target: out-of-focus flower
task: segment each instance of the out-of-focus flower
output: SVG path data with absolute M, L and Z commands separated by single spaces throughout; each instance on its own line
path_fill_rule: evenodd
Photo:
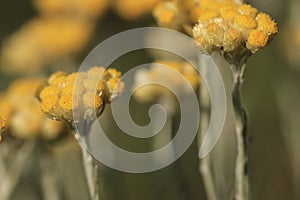
M 110 0 L 34 0 L 34 4 L 37 8 L 38 10 L 44 14 L 56 14 L 54 15 L 61 14 L 69 14 L 74 16 L 89 17 L 97 17 L 103 13 L 110 3 Z
M 52 17 L 50 18 L 37 18 L 32 20 L 23 26 L 20 30 L 5 41 L 2 48 L 1 57 L 2 62 L 1 67 L 2 71 L 10 73 L 29 73 L 40 72 L 44 66 L 54 63 L 59 59 L 74 55 L 80 51 L 88 41 L 92 33 L 93 25 L 85 20 L 59 17 Z M 28 66 L 30 66 L 30 70 L 28 70 Z
M 198 6 L 198 2 L 195 0 L 174 0 L 170 1 L 163 1 L 161 2 L 154 8 L 152 13 L 158 24 L 158 25 L 169 28 L 177 30 L 181 30 L 184 29 L 189 33 L 191 28 L 195 23 L 193 19 L 192 18 L 193 9 Z
M 47 118 L 40 110 L 40 106 L 38 102 L 35 97 L 35 91 L 37 87 L 42 83 L 42 79 L 21 79 L 14 82 L 10 85 L 8 89 L 2 96 L 0 103 L 0 113 L 6 118 L 9 125 L 9 133 L 13 136 L 20 139 L 34 139 L 51 140 L 55 139 L 63 132 L 64 128 L 64 124 L 60 122 L 53 121 Z
M 220 1 L 210 0 L 211 3 L 206 6 L 201 7 L 202 11 L 199 13 L 198 24 L 194 26 L 193 33 L 196 43 L 210 54 L 213 51 L 238 53 L 247 50 L 253 53 L 266 46 L 266 45 L 278 31 L 275 21 L 268 15 L 260 12 L 255 8 L 248 4 L 238 5 L 231 1 Z
M 5 130 L 7 125 L 6 122 L 7 121 L 0 116 L 0 142 L 2 139 L 2 134 Z
M 151 12 L 154 7 L 162 0 L 116 0 L 114 3 L 114 7 L 117 12 L 120 16 L 126 20 L 134 20 L 146 14 Z
M 200 83 L 200 77 L 196 70 L 190 63 L 182 61 L 176 60 L 157 60 L 151 67 L 149 70 L 142 69 L 136 73 L 135 78 L 135 86 L 145 85 L 136 90 L 134 94 L 135 98 L 140 101 L 147 102 L 154 101 L 165 95 L 172 95 L 172 92 L 168 89 L 172 88 L 177 90 L 180 94 L 184 95 L 190 92 L 188 85 L 190 86 L 195 90 L 197 89 Z M 158 84 L 149 84 L 149 82 L 154 83 L 160 83 Z M 164 86 L 159 85 L 163 84 Z M 164 65 L 165 67 L 161 66 Z
M 39 89 L 38 96 L 41 102 L 41 110 L 49 116 L 51 119 L 62 120 L 72 123 L 73 121 L 74 110 L 78 111 L 78 114 L 86 120 L 93 120 L 102 110 L 105 103 L 110 103 L 117 95 L 123 91 L 124 85 L 120 80 L 121 74 L 120 72 L 114 69 L 108 69 L 106 70 L 102 67 L 92 67 L 89 71 L 85 72 L 73 73 L 69 75 L 62 72 L 57 72 L 50 76 L 46 85 Z
M 177 2 L 173 1 L 166 1 L 158 4 L 153 11 L 153 15 L 159 25 L 163 27 L 171 28 L 177 30 L 179 30 L 186 21 L 186 16 L 184 12 L 180 6 L 178 6 Z

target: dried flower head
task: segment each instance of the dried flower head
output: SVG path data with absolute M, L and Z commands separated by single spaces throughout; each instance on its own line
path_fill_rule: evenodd
M 169 90 L 168 86 L 176 89 L 180 94 L 184 95 L 190 92 L 187 83 L 195 90 L 198 88 L 200 81 L 200 77 L 194 67 L 189 63 L 184 61 L 174 60 L 157 60 L 151 67 L 148 71 L 143 69 L 137 72 L 135 76 L 135 85 L 138 86 L 145 84 L 146 85 L 137 89 L 134 94 L 137 100 L 147 102 L 156 100 L 161 97 L 165 95 L 173 95 Z M 147 84 L 149 82 L 162 84 L 166 87 L 161 86 L 157 84 Z
M 9 133 L 13 136 L 20 139 L 32 139 L 52 140 L 58 138 L 62 134 L 65 127 L 63 123 L 53 121 L 49 119 L 40 111 L 39 104 L 35 97 L 35 91 L 37 87 L 42 83 L 42 79 L 22 79 L 14 81 L 9 87 L 7 91 L 1 96 L 0 105 L 0 112 L 3 117 L 6 118 L 9 125 Z
M 63 120 L 72 123 L 74 119 L 75 110 L 79 112 L 77 116 L 82 116 L 86 120 L 92 120 L 99 115 L 103 108 L 105 103 L 110 103 L 116 96 L 122 92 L 124 88 L 124 84 L 120 81 L 121 73 L 114 69 L 110 69 L 106 70 L 102 67 L 94 67 L 85 72 L 83 72 L 68 74 L 61 72 L 55 73 L 49 77 L 47 84 L 42 85 L 38 92 L 38 97 L 41 102 L 41 110 L 51 118 L 57 120 Z
M 202 12 L 199 13 L 198 20 L 198 24 L 194 26 L 193 33 L 195 42 L 209 53 L 216 51 L 229 53 L 243 50 L 247 50 L 253 53 L 266 46 L 267 44 L 278 31 L 277 26 L 273 19 L 269 16 L 267 14 L 261 13 L 255 8 L 247 4 L 239 5 L 231 1 L 223 1 L 209 0 L 210 4 L 202 7 Z

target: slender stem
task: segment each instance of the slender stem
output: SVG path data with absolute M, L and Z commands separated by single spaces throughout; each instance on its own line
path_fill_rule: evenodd
M 71 122 L 73 123 L 69 124 L 72 129 L 74 133 L 74 137 L 78 140 L 80 148 L 81 148 L 82 156 L 82 160 L 84 168 L 85 175 L 87 180 L 87 184 L 90 195 L 91 200 L 99 200 L 101 199 L 100 188 L 100 178 L 99 165 L 98 165 L 93 157 L 88 151 L 81 143 L 79 134 L 76 130 L 75 126 L 75 122 Z M 85 121 L 81 128 L 81 133 L 86 133 L 87 137 L 85 138 L 86 142 L 86 145 L 90 145 L 89 143 L 89 139 L 88 135 L 90 134 L 90 130 L 91 126 L 93 123 L 93 121 Z
M 91 200 L 100 200 L 101 198 L 100 185 L 100 178 L 99 165 L 98 165 L 93 157 L 88 151 L 82 144 L 79 144 L 81 148 L 82 152 L 82 156 L 85 173 L 87 180 L 87 184 Z M 82 127 L 81 126 L 82 131 L 81 129 L 82 134 L 84 132 L 88 135 L 90 134 L 90 130 L 92 122 L 94 121 L 85 121 Z M 80 142 L 79 138 L 80 138 L 79 134 L 76 130 L 75 127 L 74 122 L 71 122 L 71 127 L 74 133 L 75 138 Z M 89 137 L 88 136 L 84 139 L 86 140 L 86 145 L 90 145 Z
M 96 163 L 94 159 L 87 150 L 83 147 L 81 147 L 82 151 L 84 168 L 85 168 L 85 172 L 87 180 L 88 190 L 89 188 L 90 198 L 93 200 L 100 200 L 100 180 L 99 167 L 97 163 Z
M 246 133 L 247 125 L 247 117 L 246 112 L 242 104 L 241 93 L 241 87 L 242 87 L 245 64 L 240 67 L 240 66 L 231 65 L 233 73 L 233 80 L 232 99 L 235 116 L 235 125 L 237 144 L 237 154 L 235 172 L 235 200 L 248 200 L 249 196 L 248 169 L 247 168 L 248 161 L 247 132 Z
M 47 149 L 43 149 L 42 152 L 40 163 L 41 169 L 41 179 L 43 194 L 44 199 L 47 200 L 57 200 L 61 199 L 60 191 L 59 190 L 57 169 L 55 165 L 54 155 L 51 154 Z
M 209 124 L 210 116 L 210 97 L 209 92 L 205 85 L 206 84 L 201 84 L 199 90 L 199 99 L 201 115 L 200 120 L 200 126 L 199 131 L 200 131 L 198 143 L 199 147 L 200 147 L 203 140 Z M 202 159 L 199 163 L 199 170 L 202 176 L 204 185 L 206 191 L 207 199 L 210 200 L 216 200 L 217 198 L 216 188 L 215 187 L 213 175 L 211 168 L 211 157 L 212 156 L 208 155 L 206 157 Z M 206 64 L 205 59 L 206 58 L 200 58 L 198 59 L 199 65 L 202 69 L 202 73 L 207 73 L 206 67 L 209 67 L 207 62 Z M 204 75 L 208 76 L 208 73 Z

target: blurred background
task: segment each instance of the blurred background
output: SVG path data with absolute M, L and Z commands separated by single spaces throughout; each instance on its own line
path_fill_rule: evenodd
M 249 117 L 249 133 L 251 140 L 249 147 L 249 168 L 251 191 L 251 199 L 260 200 L 292 200 L 300 199 L 300 156 L 298 155 L 300 142 L 300 27 L 299 0 L 273 0 L 265 1 L 254 0 L 246 2 L 269 14 L 275 19 L 279 27 L 279 33 L 269 45 L 251 57 L 248 62 L 243 90 L 243 98 Z M 6 112 L 7 105 L 1 107 L 1 103 L 12 90 L 9 86 L 16 80 L 27 78 L 38 78 L 42 79 L 59 70 L 69 72 L 77 71 L 85 56 L 97 45 L 107 38 L 123 31 L 138 27 L 157 26 L 151 14 L 153 8 L 160 0 L 81 0 L 25 0 L 21 1 L 11 0 L 1 2 L 0 13 L 1 28 L 0 35 L 1 46 L 0 63 L 0 112 Z M 60 128 L 65 133 L 59 138 L 27 140 L 25 128 L 33 123 L 29 121 L 15 125 L 20 133 L 6 139 L 0 145 L 1 156 L 4 164 L 0 164 L 0 182 L 8 179 L 14 189 L 0 185 L 3 198 L 14 199 L 45 199 L 44 192 L 52 186 L 47 186 L 47 180 L 56 182 L 57 187 L 53 193 L 59 193 L 59 199 L 85 200 L 89 198 L 85 177 L 81 160 L 81 153 L 77 142 L 65 128 Z M 183 156 L 168 167 L 154 172 L 142 174 L 133 174 L 116 171 L 100 164 L 100 188 L 103 199 L 129 200 L 178 199 L 206 199 L 202 178 L 198 171 L 197 144 L 196 139 L 193 144 Z M 231 199 L 234 185 L 235 140 L 232 109 L 229 102 L 225 128 L 218 143 L 210 155 L 212 159 L 212 167 L 218 195 L 222 199 Z M 104 125 L 108 135 L 114 142 L 123 147 L 138 152 L 148 151 L 154 139 L 143 141 L 125 136 L 115 127 L 109 106 L 100 118 L 100 123 Z M 124 73 L 135 66 L 155 60 L 157 54 L 142 50 L 129 53 L 116 60 L 112 66 Z M 133 97 L 131 108 L 133 119 L 139 124 L 149 124 L 148 109 L 152 103 L 139 103 Z M 231 75 L 229 68 L 223 60 L 214 55 L 218 61 L 226 86 L 228 99 L 230 103 Z M 178 113 L 173 116 L 174 127 L 178 121 Z M 22 97 L 17 97 L 17 101 L 21 104 Z M 27 144 L 28 143 L 35 143 L 34 148 Z M 4 195 L 8 190 L 11 194 Z M 8 131 L 13 132 L 15 128 Z

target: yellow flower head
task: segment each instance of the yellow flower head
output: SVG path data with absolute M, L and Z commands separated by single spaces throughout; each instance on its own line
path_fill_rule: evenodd
M 267 45 L 274 35 L 278 32 L 277 25 L 271 17 L 266 14 L 260 12 L 255 8 L 250 5 L 246 4 L 239 5 L 230 0 L 219 1 L 215 0 L 206 0 L 199 4 L 199 8 L 203 10 L 200 14 L 198 20 L 198 24 L 194 25 L 193 33 L 196 44 L 201 47 L 209 53 L 213 51 L 217 51 L 229 53 L 245 49 L 249 52 L 255 53 L 260 49 Z M 204 4 L 209 2 L 209 4 Z
M 268 41 L 268 37 L 263 31 L 259 30 L 253 30 L 252 32 L 251 30 L 249 37 L 247 41 L 247 47 L 250 51 L 254 53 L 266 45 Z
M 78 116 L 82 116 L 86 119 L 93 119 L 103 107 L 104 103 L 110 103 L 116 93 L 118 94 L 123 91 L 124 85 L 120 81 L 121 73 L 114 69 L 110 69 L 106 70 L 102 67 L 94 67 L 85 72 L 73 73 L 69 75 L 59 72 L 51 75 L 46 86 L 39 91 L 39 98 L 41 102 L 41 110 L 52 118 L 69 122 L 73 122 L 74 118 L 74 111 L 80 112 Z
M 258 10 L 250 5 L 246 4 L 244 4 L 240 6 L 239 5 L 238 12 L 243 15 L 247 15 L 253 17 L 255 17 L 258 12 Z
M 266 33 L 264 34 L 271 35 L 276 34 L 278 32 L 278 28 L 277 27 L 276 22 L 274 22 L 274 20 L 268 15 L 263 13 L 259 13 L 261 14 L 258 14 L 256 18 L 258 23 L 258 29 L 263 31 L 264 32 Z

